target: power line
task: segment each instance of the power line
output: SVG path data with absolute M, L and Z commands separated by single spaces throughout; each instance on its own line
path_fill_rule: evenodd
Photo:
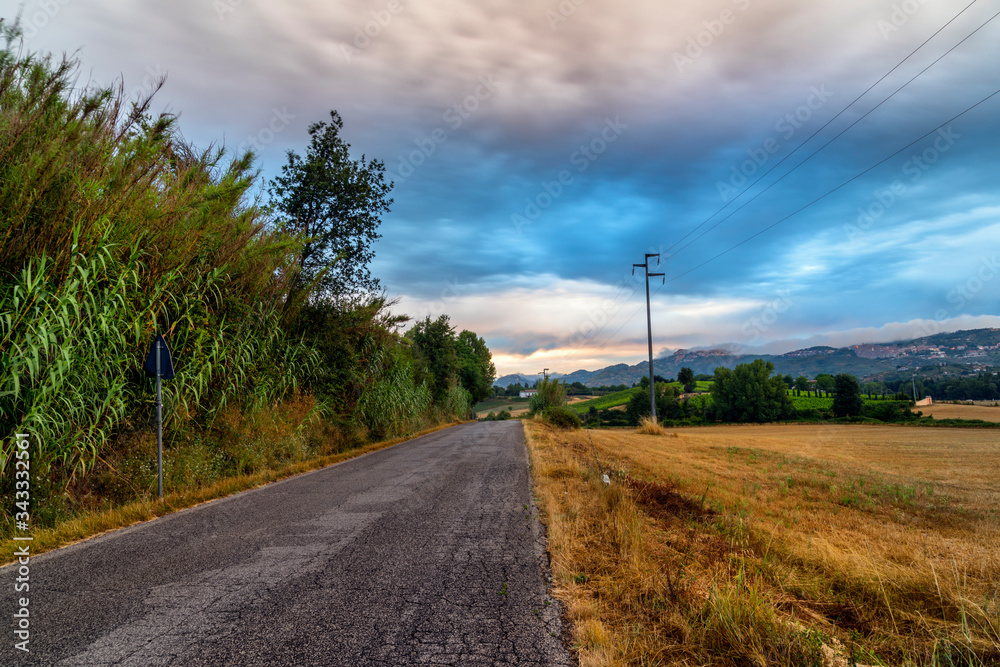
M 897 156 L 921 141 L 942 129 L 949 124 L 971 112 L 991 99 L 1000 94 L 1000 88 L 956 115 L 937 126 L 883 159 L 789 214 L 707 260 L 677 275 L 665 280 L 665 282 L 673 282 L 701 268 L 734 250 L 823 200 Z M 596 349 L 602 349 L 640 312 L 641 306 L 601 345 Z M 661 288 L 659 288 L 650 296 L 654 298 Z
M 602 333 L 611 321 L 610 316 L 599 327 L 588 335 L 588 338 L 596 338 Z M 618 309 L 624 308 L 628 304 L 638 291 L 638 285 L 621 305 Z M 624 289 L 630 283 L 633 276 L 630 275 L 629 278 L 619 291 L 618 295 L 612 300 L 612 305 L 613 307 Z
M 903 89 L 953 51 L 1000 15 L 999 11 L 972 32 L 931 63 L 871 109 L 845 128 L 791 169 L 716 223 L 673 253 L 675 256 L 707 234 L 765 193 L 819 153 L 841 136 L 851 129 L 888 101 Z M 796 151 L 792 151 L 786 158 L 791 156 Z M 799 148 L 810 140 L 806 140 Z
M 670 251 L 734 203 L 812 140 L 888 77 L 974 5 L 979 0 L 973 0 L 887 72 L 779 161 L 714 213 L 671 245 L 665 252 L 674 257 L 770 189 L 872 113 L 999 16 L 999 12 L 983 23 L 871 109 L 759 193 L 704 232 L 674 252 Z M 971 111 L 998 94 L 998 90 L 929 132 L 825 194 L 735 245 L 694 267 L 667 280 L 672 282 L 712 262 L 826 198 L 876 168 L 943 127 Z M 640 307 L 597 348 L 603 350 L 640 311 Z M 636 294 L 637 289 L 632 292 L 626 303 Z M 654 298 L 662 286 L 653 293 Z M 599 329 L 598 333 L 605 328 L 606 324 Z
M 859 95 L 839 112 L 794 149 L 731 200 L 727 202 L 714 213 L 671 245 L 665 252 L 670 254 L 673 248 L 714 218 L 735 202 L 758 183 L 765 178 L 849 109 L 907 61 L 935 37 L 974 5 L 979 0 L 974 0 L 922 43 L 902 60 Z M 690 243 L 683 246 L 682 250 L 690 245 Z
M 1000 88 L 978 102 L 916 139 L 900 149 L 805 205 L 722 252 L 692 268 L 667 280 L 667 282 L 672 282 L 710 263 L 759 236 L 808 208 L 814 205 L 880 166 L 939 130 L 977 108 L 1000 93 Z
M 622 325 L 605 340 L 605 342 L 598 346 L 597 350 L 603 349 L 611 340 L 615 338 L 620 331 L 641 311 L 642 307 L 640 305 L 633 313 Z

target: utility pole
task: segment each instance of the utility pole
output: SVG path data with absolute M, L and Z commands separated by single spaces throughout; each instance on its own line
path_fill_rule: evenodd
M 915 376 L 911 375 L 911 379 L 913 391 L 913 399 L 915 403 L 917 402 L 917 398 L 915 386 Z
M 645 253 L 645 260 L 643 264 L 633 264 L 632 276 L 636 268 L 643 268 L 645 273 L 646 295 L 648 349 L 649 367 L 650 398 L 651 402 L 651 416 L 654 423 L 657 423 L 657 418 L 655 402 L 655 389 L 652 346 L 651 317 L 650 297 L 649 282 L 649 277 L 662 277 L 665 285 L 665 273 L 650 273 L 648 261 L 652 257 L 657 257 L 657 265 L 659 265 L 660 259 L 659 253 Z

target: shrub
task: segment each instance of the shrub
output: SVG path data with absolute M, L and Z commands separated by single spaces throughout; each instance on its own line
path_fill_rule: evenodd
M 569 429 L 577 429 L 582 427 L 582 423 L 576 412 L 563 405 L 558 405 L 547 408 L 542 414 L 545 420 L 557 427 Z
M 538 382 L 537 387 L 537 393 L 530 400 L 529 405 L 530 411 L 534 413 L 543 412 L 552 407 L 564 405 L 566 394 L 566 387 L 555 378 L 546 378 Z
M 889 422 L 908 421 L 916 418 L 910 410 L 911 401 L 881 401 L 866 405 L 864 413 L 864 416 L 884 422 Z

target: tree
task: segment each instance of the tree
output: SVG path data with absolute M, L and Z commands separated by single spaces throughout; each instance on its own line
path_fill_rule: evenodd
M 405 338 L 410 342 L 415 361 L 415 379 L 418 384 L 426 380 L 435 402 L 442 402 L 447 394 L 457 383 L 457 376 L 459 364 L 454 335 L 448 315 L 443 315 L 432 321 L 428 315 L 405 334 Z
M 457 337 L 455 347 L 458 360 L 458 372 L 461 385 L 471 394 L 473 403 L 477 403 L 492 395 L 492 384 L 496 378 L 496 370 L 492 360 L 492 356 L 484 340 L 471 331 L 463 330 Z
M 809 385 L 808 379 L 801 375 L 794 380 L 794 384 L 797 391 L 801 392 L 807 390 Z
M 693 392 L 696 387 L 695 375 L 692 369 L 684 366 L 678 373 L 677 376 L 678 381 L 684 385 L 684 390 L 687 394 Z
M 678 400 L 676 388 L 668 384 L 657 384 L 655 396 L 658 417 L 664 419 L 680 419 L 685 416 Z M 630 424 L 638 425 L 642 418 L 651 416 L 650 401 L 647 381 L 645 389 L 635 391 L 626 407 L 626 415 Z
M 758 359 L 749 364 L 739 364 L 732 370 L 722 367 L 716 369 L 714 383 L 711 390 L 716 418 L 722 421 L 737 422 L 770 422 L 788 418 L 794 415 L 794 409 L 781 377 L 771 377 L 774 367 L 773 363 Z
M 340 300 L 345 295 L 379 292 L 379 283 L 370 273 L 368 266 L 374 255 L 371 245 L 381 236 L 377 232 L 381 215 L 389 211 L 392 200 L 388 198 L 393 183 L 385 181 L 385 165 L 379 160 L 352 160 L 349 153 L 350 146 L 339 135 L 344 123 L 336 111 L 330 111 L 330 122 L 317 122 L 309 127 L 310 142 L 304 159 L 290 150 L 280 176 L 271 181 L 269 191 L 272 206 L 283 229 L 302 237 L 305 241 L 298 257 L 298 272 L 289 290 L 286 308 L 314 284 L 323 296 Z
M 782 379 L 786 386 L 786 388 L 790 390 L 794 388 L 795 384 L 795 381 L 790 374 L 785 374 Z
M 832 410 L 836 417 L 857 416 L 861 414 L 864 404 L 861 395 L 861 389 L 857 379 L 853 376 L 848 374 L 840 374 L 835 377 L 835 393 Z
M 825 394 L 827 394 L 834 390 L 835 384 L 835 379 L 832 375 L 826 374 L 818 374 L 816 378 L 817 389 L 821 391 Z

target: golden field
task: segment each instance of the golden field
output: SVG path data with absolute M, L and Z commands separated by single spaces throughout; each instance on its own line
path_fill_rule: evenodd
M 556 595 L 564 602 L 582 665 L 779 665 L 1000 665 L 1000 438 L 994 430 L 847 425 L 758 425 L 670 429 L 663 435 L 641 435 L 632 430 L 560 431 L 538 422 L 525 421 L 536 493 L 548 529 Z
M 932 415 L 937 419 L 977 419 L 985 421 L 1000 422 L 1000 407 L 995 407 L 991 405 L 967 405 L 941 403 L 932 405 L 914 408 L 914 411 L 919 411 L 926 415 Z

